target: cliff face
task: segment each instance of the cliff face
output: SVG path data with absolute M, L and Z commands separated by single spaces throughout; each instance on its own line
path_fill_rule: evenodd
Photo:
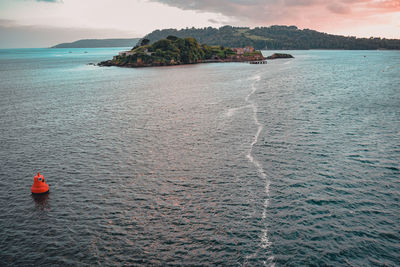
M 265 59 L 260 51 L 254 51 L 238 54 L 237 49 L 233 49 L 219 46 L 200 45 L 194 38 L 179 38 L 172 36 L 167 37 L 169 38 L 158 41 L 151 45 L 146 44 L 135 47 L 130 51 L 122 52 L 111 60 L 101 62 L 97 65 L 104 66 L 137 67 L 166 66 L 188 64 L 215 62 L 234 62 L 257 61 L 263 60 Z

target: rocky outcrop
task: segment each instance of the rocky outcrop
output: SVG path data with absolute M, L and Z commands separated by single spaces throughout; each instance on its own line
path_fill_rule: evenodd
M 125 61 L 109 60 L 101 62 L 96 65 L 101 66 L 108 66 L 129 67 L 133 68 L 150 67 L 165 66 L 184 65 L 188 64 L 209 63 L 217 63 L 240 62 L 259 62 L 267 59 L 260 54 L 255 54 L 247 56 L 242 55 L 226 57 L 226 58 L 202 59 L 190 63 L 186 63 L 179 61 L 160 62 L 155 61 L 146 63 L 141 60 L 133 61 Z
M 265 58 L 268 59 L 274 59 L 289 58 L 295 58 L 292 55 L 283 53 L 275 53 L 272 55 Z

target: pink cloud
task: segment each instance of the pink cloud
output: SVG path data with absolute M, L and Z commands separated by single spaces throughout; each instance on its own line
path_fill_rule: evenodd
M 327 9 L 333 13 L 342 14 L 347 14 L 351 12 L 351 10 L 348 6 L 341 3 L 332 3 L 327 6 Z
M 389 14 L 400 12 L 400 0 L 386 0 L 382 1 L 370 0 L 339 0 L 335 1 L 321 0 L 221 0 L 217 1 L 213 0 L 151 0 L 180 8 L 199 11 L 220 13 L 231 18 L 234 25 L 251 26 L 266 26 L 274 24 L 278 24 L 295 25 L 301 28 L 308 28 L 327 31 L 334 31 L 348 27 L 352 27 L 364 25 L 364 27 L 374 26 L 378 23 L 382 23 L 382 18 L 389 18 Z M 382 27 L 386 26 L 383 22 Z M 392 27 L 396 27 L 393 23 Z

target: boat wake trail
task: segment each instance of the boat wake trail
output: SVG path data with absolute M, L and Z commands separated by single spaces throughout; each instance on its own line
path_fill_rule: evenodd
M 245 105 L 247 106 L 236 107 L 238 108 L 232 108 L 227 111 L 225 115 L 226 117 L 230 117 L 234 115 L 237 111 L 248 108 L 252 107 L 249 105 Z
M 250 79 L 253 80 L 251 87 L 252 89 L 250 93 L 245 97 L 245 101 L 248 105 L 244 106 L 252 109 L 252 113 L 254 122 L 257 128 L 257 130 L 251 143 L 250 148 L 246 156 L 250 162 L 254 165 L 257 171 L 259 176 L 265 181 L 265 188 L 264 188 L 266 195 L 263 205 L 262 218 L 265 222 L 267 210 L 269 202 L 269 194 L 270 182 L 265 171 L 260 163 L 253 154 L 253 150 L 254 146 L 258 141 L 260 135 L 263 129 L 262 125 L 259 121 L 257 115 L 257 106 L 254 100 L 251 100 L 251 96 L 254 95 L 257 90 L 256 84 L 261 80 L 260 75 L 256 75 Z M 260 239 L 262 240 L 260 245 L 264 250 L 272 245 L 268 238 L 268 229 L 265 227 L 262 231 Z M 267 265 L 274 266 L 273 261 L 275 257 L 271 256 L 268 258 L 268 262 L 263 262 Z M 248 258 L 248 259 L 256 256 L 257 252 L 256 253 Z
M 260 79 L 260 76 L 257 76 L 253 79 L 255 80 L 252 85 L 252 91 L 246 96 L 245 101 L 250 104 L 249 105 L 245 107 L 249 107 L 252 108 L 253 112 L 253 118 L 255 123 L 257 127 L 257 131 L 252 142 L 250 146 L 250 150 L 246 156 L 249 160 L 249 161 L 253 163 L 257 169 L 257 170 L 262 178 L 266 178 L 266 174 L 259 162 L 253 157 L 252 153 L 254 145 L 258 142 L 258 139 L 261 132 L 263 128 L 261 124 L 259 122 L 257 116 L 257 107 L 254 101 L 248 99 L 256 92 L 257 89 L 255 85 Z
M 257 91 L 256 83 L 260 81 L 260 77 L 261 76 L 257 75 L 253 77 L 254 82 L 252 84 L 252 91 L 246 96 L 245 101 L 249 104 L 248 106 L 252 108 L 253 112 L 253 119 L 257 127 L 257 131 L 251 144 L 250 143 L 250 148 L 248 153 L 246 156 L 249 160 L 256 168 L 261 178 L 265 179 L 265 191 L 267 198 L 264 202 L 264 208 L 262 216 L 264 220 L 266 217 L 266 210 L 268 206 L 269 202 L 269 192 L 270 182 L 263 168 L 256 158 L 253 155 L 253 146 L 257 143 L 261 132 L 263 128 L 262 124 L 258 121 L 257 112 L 257 107 L 256 103 L 249 98 Z M 263 233 L 261 240 L 263 248 L 269 247 L 271 244 L 268 239 L 267 233 L 266 229 Z

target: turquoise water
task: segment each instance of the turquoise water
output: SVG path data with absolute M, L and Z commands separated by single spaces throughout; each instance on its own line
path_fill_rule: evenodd
M 400 212 L 399 201 L 400 183 L 400 51 L 289 51 L 296 59 L 270 61 L 265 66 L 240 63 L 210 64 L 134 69 L 86 65 L 108 59 L 125 48 L 103 49 L 30 49 L 0 50 L 0 188 L 0 266 L 58 265 L 156 265 L 173 264 L 202 265 L 295 266 L 302 265 L 333 266 L 398 266 L 400 261 Z M 50 195 L 31 197 L 30 187 L 37 170 L 43 174 L 50 185 Z

